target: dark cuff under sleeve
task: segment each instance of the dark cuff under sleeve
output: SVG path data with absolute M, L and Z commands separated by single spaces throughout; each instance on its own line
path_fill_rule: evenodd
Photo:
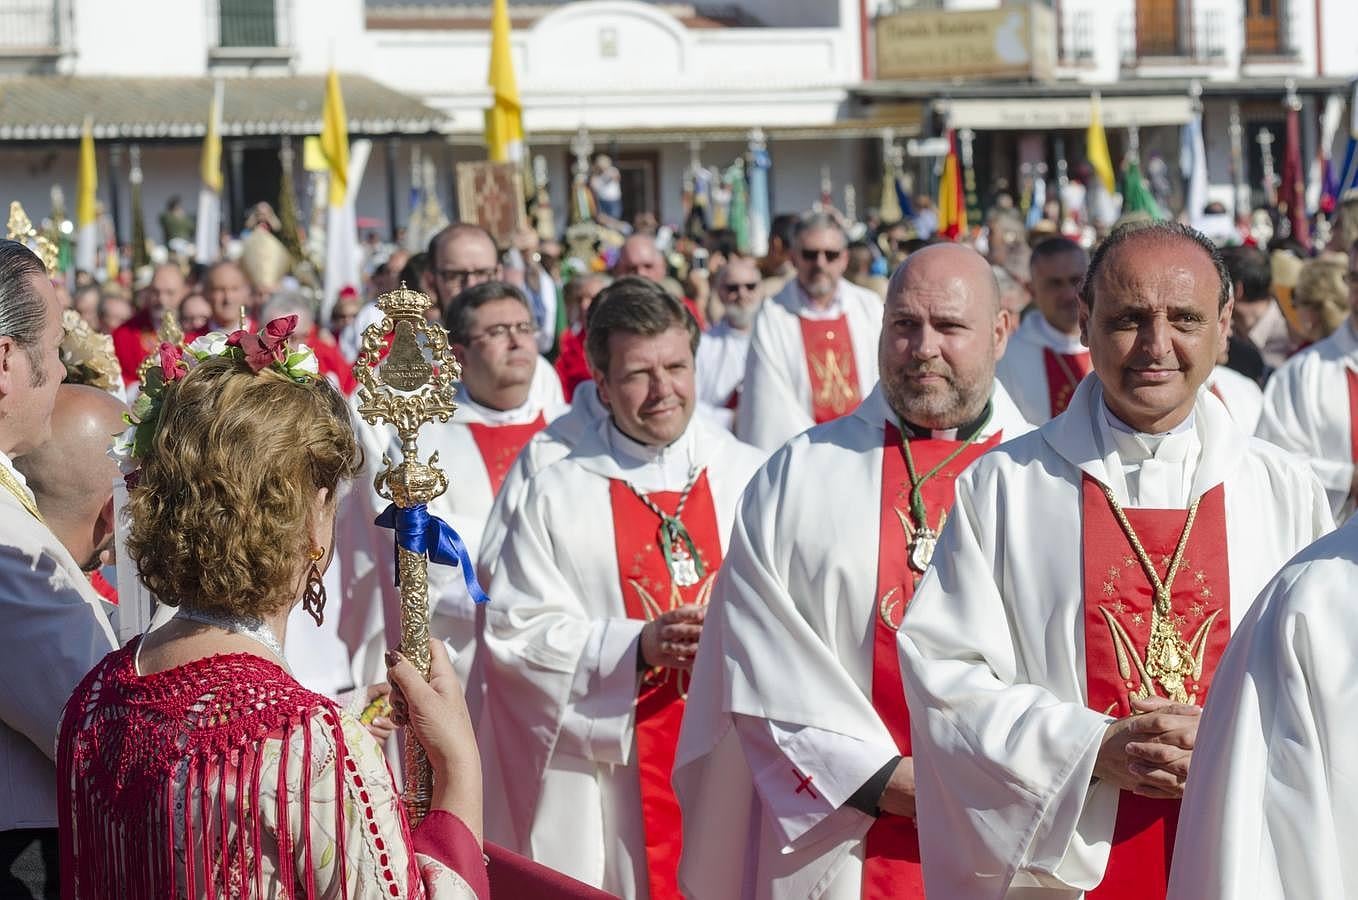
M 876 817 L 881 814 L 880 801 L 897 766 L 903 757 L 898 755 L 894 757 L 873 775 L 852 795 L 845 801 L 845 805 L 855 808 L 870 816 Z

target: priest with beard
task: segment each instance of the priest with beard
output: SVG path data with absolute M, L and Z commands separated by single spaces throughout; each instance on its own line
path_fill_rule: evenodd
M 764 301 L 758 268 L 752 258 L 735 257 L 716 273 L 714 284 L 723 313 L 720 321 L 702 335 L 696 357 L 698 402 L 704 406 L 704 412 L 730 429 L 734 429 L 736 411 L 740 401 L 754 319 Z
M 954 481 L 977 457 L 1031 429 L 993 375 L 1007 338 L 995 276 L 981 255 L 958 244 L 937 244 L 911 255 L 895 274 L 887 290 L 878 356 L 881 381 L 853 413 L 794 437 L 759 471 L 744 495 L 705 626 L 673 777 L 685 825 L 681 883 L 689 896 L 708 898 L 917 898 L 924 897 L 915 818 L 909 715 L 899 673 L 895 634 L 952 505 Z
M 1081 289 L 1080 327 L 1095 373 L 1082 381 L 1064 415 L 986 455 L 958 480 L 953 515 L 899 632 L 901 669 L 912 717 L 912 745 L 925 884 L 933 898 L 1164 898 L 1182 789 L 1192 767 L 1199 716 L 1230 633 L 1261 588 L 1291 556 L 1333 527 L 1327 500 L 1315 476 L 1289 454 L 1244 433 L 1214 395 L 1203 389 L 1231 324 L 1231 283 L 1217 250 L 1205 236 L 1181 224 L 1159 223 L 1119 228 L 1098 248 Z
M 669 782 L 689 673 L 703 628 L 705 606 L 726 551 L 726 539 L 740 494 L 764 455 L 694 415 L 694 355 L 698 325 L 679 301 L 645 278 L 624 277 L 603 291 L 594 303 L 586 344 L 600 401 L 609 414 L 568 455 L 532 476 L 507 534 L 490 591 L 485 633 L 488 737 L 498 751 L 502 785 L 488 780 L 488 792 L 502 797 L 508 832 L 493 837 L 553 868 L 629 900 L 678 898 L 675 874 L 680 848 L 679 810 Z

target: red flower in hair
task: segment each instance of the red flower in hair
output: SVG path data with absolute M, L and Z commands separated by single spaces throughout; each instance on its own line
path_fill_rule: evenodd
M 257 373 L 275 362 L 284 363 L 289 353 L 288 340 L 295 330 L 299 317 L 294 314 L 289 316 L 277 318 L 268 323 L 262 331 L 257 334 L 242 330 L 234 331 L 227 339 L 227 345 L 240 348 L 245 356 L 245 360 L 252 370 Z
M 183 347 L 165 342 L 162 342 L 159 347 L 159 364 L 162 374 L 162 379 L 166 384 L 183 378 L 187 373 L 187 366 L 183 359 Z

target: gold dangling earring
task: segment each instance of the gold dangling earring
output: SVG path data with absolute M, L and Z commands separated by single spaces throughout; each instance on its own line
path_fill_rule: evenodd
M 311 561 L 303 597 L 303 608 L 314 620 L 319 627 L 323 623 L 324 611 L 327 599 L 321 571 L 318 566 L 318 562 L 325 554 L 324 548 L 316 547 L 309 550 L 309 557 Z

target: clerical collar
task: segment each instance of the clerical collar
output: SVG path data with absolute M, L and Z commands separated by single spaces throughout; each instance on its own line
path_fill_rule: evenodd
M 988 401 L 976 418 L 956 428 L 948 429 L 930 429 L 915 425 L 902 418 L 898 419 L 903 436 L 909 439 L 924 439 L 969 441 L 978 435 L 991 416 L 993 401 Z
M 476 402 L 465 389 L 458 392 L 457 404 L 489 424 L 502 425 L 523 424 L 536 420 L 539 410 L 532 400 L 531 393 L 522 405 L 506 410 L 497 410 Z
M 1105 421 L 1109 427 L 1121 433 L 1150 438 L 1162 438 L 1191 430 L 1195 425 L 1195 411 L 1191 410 L 1188 416 L 1178 425 L 1168 431 L 1154 434 L 1141 432 L 1124 422 L 1113 413 L 1105 401 L 1102 407 Z
M 675 442 L 662 446 L 651 446 L 636 441 L 622 432 L 610 417 L 605 432 L 611 455 L 624 480 L 643 492 L 680 490 L 698 465 L 692 422 Z
M 1042 313 L 1038 311 L 1029 317 L 1034 320 L 1034 328 L 1043 344 L 1056 352 L 1064 354 L 1079 354 L 1087 351 L 1078 335 L 1072 336 L 1059 331 L 1049 323 Z
M 812 320 L 823 320 L 836 319 L 843 315 L 843 306 L 841 299 L 840 282 L 836 283 L 835 292 L 829 304 L 823 308 L 813 306 L 811 298 L 799 282 L 794 280 L 800 303 L 798 314 L 804 318 Z

